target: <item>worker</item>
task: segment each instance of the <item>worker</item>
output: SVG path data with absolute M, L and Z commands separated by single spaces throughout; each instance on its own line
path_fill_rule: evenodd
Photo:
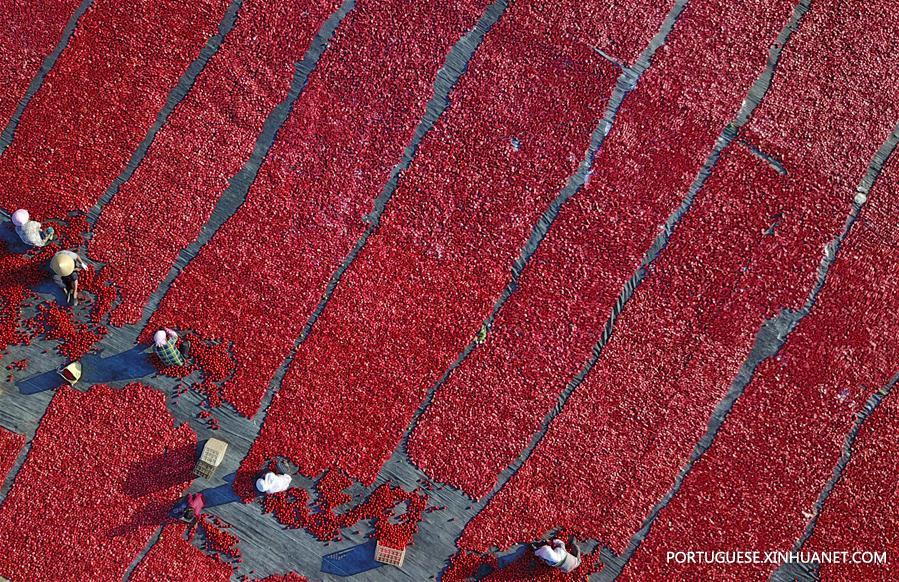
M 186 506 L 182 514 L 180 519 L 189 524 L 188 531 L 189 533 L 198 521 L 205 505 L 205 499 L 202 493 L 198 493 L 194 494 L 187 494 L 186 501 L 182 501 Z
M 205 499 L 202 493 L 187 494 L 187 503 L 188 507 L 185 511 L 185 516 L 191 518 L 188 516 L 192 515 L 193 519 L 197 519 L 202 513 L 205 503 Z
M 165 328 L 157 331 L 154 335 L 154 350 L 164 367 L 177 366 L 181 366 L 185 364 L 185 358 L 189 356 L 190 343 L 186 341 L 182 342 L 181 349 L 177 346 L 179 338 L 178 334 L 169 328 Z
M 256 480 L 256 486 L 257 490 L 264 494 L 274 494 L 287 490 L 290 486 L 292 479 L 290 475 L 284 474 L 279 474 L 269 471 L 262 477 Z
M 51 260 L 51 268 L 60 278 L 67 297 L 67 302 L 74 305 L 78 304 L 78 275 L 79 271 L 87 269 L 87 265 L 83 259 L 74 251 L 63 250 L 56 253 Z
M 12 221 L 19 236 L 24 243 L 30 246 L 39 247 L 44 247 L 55 238 L 55 232 L 53 228 L 42 229 L 41 223 L 31 220 L 28 210 L 22 209 L 18 209 L 12 215 Z
M 553 539 L 552 542 L 542 542 L 537 544 L 534 554 L 549 566 L 560 570 L 565 573 L 569 573 L 578 567 L 581 563 L 580 550 L 573 536 L 569 540 L 569 544 L 571 551 L 569 552 L 564 543 L 559 539 Z

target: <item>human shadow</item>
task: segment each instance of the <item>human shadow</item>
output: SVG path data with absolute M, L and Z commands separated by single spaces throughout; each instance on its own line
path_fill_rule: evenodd
M 68 300 L 64 288 L 57 284 L 56 280 L 48 275 L 48 278 L 34 287 L 34 291 L 40 294 L 51 295 L 56 302 L 64 305 L 68 305 Z
M 193 476 L 192 472 L 196 451 L 196 446 L 188 444 L 172 449 L 148 459 L 143 459 L 132 463 L 127 476 L 123 485 L 123 492 L 130 497 L 139 498 L 161 491 L 192 480 Z
M 133 514 L 128 522 L 120 524 L 108 530 L 107 535 L 111 538 L 125 536 L 142 527 L 153 526 L 158 526 L 167 518 L 171 503 L 162 501 L 152 501 L 138 510 Z M 117 512 L 111 507 L 110 519 L 115 519 Z
M 242 500 L 233 490 L 233 483 L 237 473 L 236 471 L 222 478 L 226 481 L 221 485 L 200 491 L 204 497 L 205 507 L 214 507 Z
M 154 374 L 156 370 L 144 348 L 138 345 L 129 350 L 112 356 L 102 357 L 96 354 L 87 354 L 80 359 L 82 366 L 82 375 L 79 382 L 86 385 L 122 381 L 128 381 L 140 379 Z M 55 369 L 20 380 L 15 384 L 21 394 L 30 395 L 57 388 L 65 383 Z
M 383 564 L 374 560 L 376 540 L 372 539 L 367 542 L 323 556 L 320 568 L 321 572 L 343 577 L 350 576 L 381 567 Z
M 136 380 L 154 374 L 156 370 L 147 353 L 145 346 L 137 345 L 127 351 L 103 358 L 96 354 L 85 355 L 81 360 L 83 371 L 82 380 L 89 384 Z
M 23 254 L 32 248 L 23 242 L 16 231 L 14 226 L 10 219 L 5 219 L 0 215 L 0 221 L 4 222 L 4 228 L 0 228 L 0 240 L 6 244 L 9 251 L 18 254 Z
M 526 557 L 526 553 L 530 550 L 530 546 L 527 544 L 522 544 L 522 545 L 510 553 L 502 555 L 498 557 L 498 568 L 502 569 Z
M 14 383 L 22 395 L 30 395 L 53 389 L 65 384 L 65 380 L 60 376 L 57 370 L 51 370 L 28 378 L 26 378 Z

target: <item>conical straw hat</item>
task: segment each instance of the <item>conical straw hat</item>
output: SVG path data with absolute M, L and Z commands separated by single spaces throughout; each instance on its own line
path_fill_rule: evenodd
M 53 257 L 50 265 L 52 270 L 57 274 L 61 276 L 66 276 L 71 275 L 75 268 L 75 264 L 72 258 L 69 254 L 62 252 L 58 252 Z

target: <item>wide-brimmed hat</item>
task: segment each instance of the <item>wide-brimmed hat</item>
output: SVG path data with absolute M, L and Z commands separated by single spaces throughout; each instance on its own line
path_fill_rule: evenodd
M 75 263 L 71 256 L 67 252 L 60 251 L 55 254 L 50 263 L 51 269 L 57 274 L 64 277 L 72 274 L 75 269 Z

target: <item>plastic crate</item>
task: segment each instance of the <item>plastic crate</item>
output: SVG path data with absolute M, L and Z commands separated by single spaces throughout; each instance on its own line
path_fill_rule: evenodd
M 195 466 L 193 471 L 196 476 L 208 479 L 212 477 L 215 472 L 217 467 L 209 464 L 202 461 L 199 461 Z
M 398 567 L 402 567 L 406 552 L 406 548 L 398 549 L 389 547 L 377 542 L 375 549 L 375 561 L 386 564 L 392 565 Z
M 194 474 L 200 477 L 209 478 L 214 474 L 216 469 L 221 463 L 229 445 L 225 442 L 214 438 L 208 440 L 204 447 L 199 460 L 194 468 Z

